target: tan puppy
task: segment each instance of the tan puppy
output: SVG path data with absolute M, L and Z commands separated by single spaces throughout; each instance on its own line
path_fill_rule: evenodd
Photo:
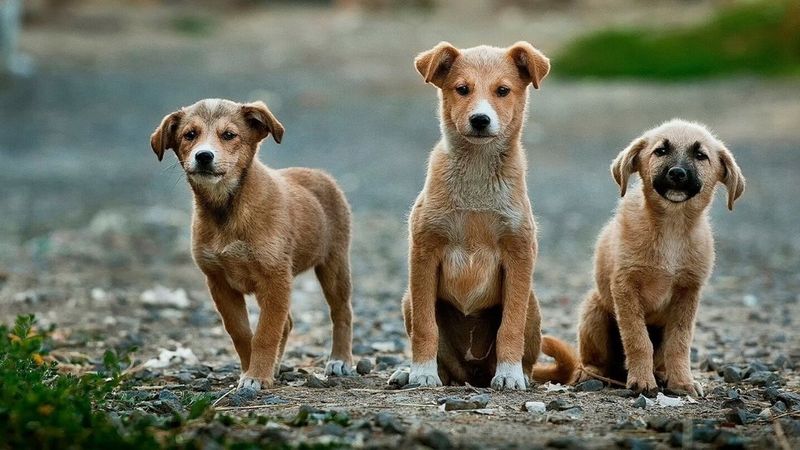
M 690 350 L 701 289 L 711 274 L 715 258 L 712 232 L 707 214 L 718 182 L 724 184 L 728 192 L 727 206 L 730 210 L 745 188 L 745 179 L 729 150 L 702 125 L 679 120 L 673 120 L 644 133 L 620 153 L 611 166 L 612 177 L 619 184 L 622 197 L 616 215 L 603 229 L 598 240 L 595 258 L 595 275 L 597 286 L 584 301 L 579 327 L 580 376 L 575 370 L 579 364 L 565 343 L 545 337 L 545 353 L 554 354 L 558 363 L 556 367 L 537 368 L 533 377 L 568 382 L 576 378 L 588 378 L 593 374 L 627 380 L 627 387 L 639 391 L 651 391 L 657 389 L 656 374 L 664 381 L 668 390 L 702 396 L 702 388 L 693 379 L 690 368 Z M 638 172 L 642 186 L 626 196 L 629 176 Z
M 549 70 L 549 60 L 529 43 L 519 42 L 506 49 L 484 46 L 461 50 L 443 42 L 416 58 L 415 66 L 424 79 L 439 88 L 442 138 L 430 155 L 426 182 L 413 207 L 410 218 L 410 267 L 409 288 L 403 300 L 404 317 L 413 355 L 408 382 L 425 386 L 468 382 L 477 385 L 489 385 L 497 389 L 526 389 L 526 380 L 539 354 L 540 330 L 539 308 L 532 289 L 532 277 L 536 255 L 536 230 L 526 186 L 526 162 L 521 140 L 530 83 L 537 89 Z M 389 382 L 401 379 L 398 371 Z
M 238 386 L 258 389 L 271 386 L 292 325 L 290 314 L 290 293 L 294 275 L 314 267 L 330 308 L 333 330 L 332 352 L 325 371 L 330 375 L 350 374 L 352 325 L 350 271 L 349 267 L 350 211 L 344 195 L 330 176 L 320 171 L 306 168 L 271 169 L 259 162 L 257 155 L 261 141 L 270 134 L 279 144 L 285 129 L 262 102 L 239 104 L 228 100 L 206 99 L 167 115 L 151 137 L 151 146 L 160 161 L 166 149 L 173 149 L 186 174 L 195 197 L 192 230 L 193 257 L 206 277 L 208 288 L 239 356 L 243 373 Z M 251 333 L 243 295 L 253 293 L 261 310 L 255 333 Z

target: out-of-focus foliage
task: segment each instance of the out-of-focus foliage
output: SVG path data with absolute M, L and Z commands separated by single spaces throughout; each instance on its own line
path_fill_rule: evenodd
M 706 23 L 687 28 L 675 29 L 638 28 L 634 29 L 611 29 L 590 34 L 575 41 L 554 59 L 554 69 L 564 76 L 631 77 L 672 79 L 704 77 L 735 73 L 770 75 L 800 74 L 800 3 L 796 0 L 762 0 L 737 4 L 722 9 Z

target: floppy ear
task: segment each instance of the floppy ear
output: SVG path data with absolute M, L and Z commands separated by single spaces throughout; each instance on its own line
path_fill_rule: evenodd
M 745 189 L 746 180 L 742 173 L 731 152 L 725 146 L 721 146 L 719 157 L 723 168 L 720 178 L 720 182 L 724 184 L 728 193 L 727 200 L 727 206 L 729 210 L 733 209 L 734 202 L 741 196 Z
M 177 127 L 184 114 L 183 110 L 178 110 L 164 117 L 160 125 L 155 130 L 151 136 L 150 142 L 151 147 L 160 162 L 163 158 L 164 152 L 169 149 L 176 149 L 178 144 L 176 135 Z
M 440 88 L 447 74 L 460 53 L 454 46 L 447 42 L 442 41 L 432 49 L 419 54 L 415 59 L 415 65 L 416 69 L 422 76 L 426 83 L 431 83 Z
M 519 41 L 510 47 L 507 53 L 517 67 L 521 77 L 525 82 L 533 84 L 535 89 L 539 89 L 541 81 L 546 77 L 550 70 L 550 64 L 549 60 L 544 54 L 527 42 L 523 41 Z
M 625 149 L 621 151 L 612 163 L 610 168 L 612 176 L 616 182 L 620 187 L 620 195 L 624 196 L 627 190 L 628 179 L 631 174 L 638 171 L 638 154 L 647 146 L 648 142 L 645 138 L 641 137 L 635 140 Z
M 259 101 L 242 105 L 242 113 L 248 125 L 258 132 L 258 140 L 260 141 L 266 137 L 271 133 L 276 143 L 280 143 L 285 130 L 282 124 L 276 118 L 264 103 Z

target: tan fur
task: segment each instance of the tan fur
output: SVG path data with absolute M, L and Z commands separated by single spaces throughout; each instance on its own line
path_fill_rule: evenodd
M 340 361 L 349 367 L 351 356 L 352 315 L 350 302 L 351 286 L 349 265 L 350 211 L 344 195 L 330 176 L 320 171 L 306 168 L 271 169 L 259 161 L 257 155 L 261 140 L 270 134 L 279 143 L 283 135 L 283 127 L 263 103 L 238 104 L 227 100 L 206 99 L 168 115 L 152 135 L 151 145 L 160 160 L 167 149 L 173 149 L 185 171 L 195 198 L 192 231 L 192 250 L 195 261 L 206 276 L 209 290 L 241 361 L 244 382 L 254 387 L 272 385 L 274 373 L 281 358 L 292 323 L 289 307 L 292 278 L 299 273 L 314 267 L 330 308 L 333 327 L 333 346 L 330 359 Z M 201 146 L 215 150 L 215 176 L 198 174 L 190 156 Z M 244 294 L 255 294 L 261 313 L 254 334 L 250 329 L 244 298 Z M 226 141 L 224 132 L 234 133 L 235 137 Z M 191 141 L 189 131 L 197 134 Z
M 414 364 L 438 360 L 438 374 L 444 383 L 465 383 L 487 385 L 498 364 L 523 364 L 525 375 L 529 375 L 539 353 L 540 321 L 538 304 L 533 294 L 532 277 L 536 254 L 536 231 L 525 180 L 526 162 L 521 143 L 521 135 L 526 113 L 528 85 L 538 86 L 549 70 L 548 59 L 528 43 L 520 42 L 507 49 L 484 46 L 460 50 L 444 42 L 416 57 L 415 66 L 424 79 L 440 88 L 440 115 L 443 137 L 431 153 L 424 189 L 417 198 L 410 216 L 410 280 L 403 306 L 407 330 L 411 340 Z M 469 137 L 469 116 L 481 101 L 493 108 L 499 122 L 496 137 L 477 141 Z M 455 91 L 458 85 L 469 85 L 470 95 L 461 95 Z M 495 94 L 500 86 L 510 88 L 510 94 L 501 97 Z
M 697 395 L 703 391 L 692 377 L 690 366 L 690 349 L 701 289 L 710 276 L 715 258 L 712 232 L 707 215 L 718 182 L 724 184 L 728 192 L 728 207 L 732 210 L 734 202 L 744 191 L 745 180 L 730 151 L 701 125 L 674 119 L 649 131 L 632 142 L 612 163 L 611 172 L 623 195 L 614 218 L 604 227 L 598 240 L 595 256 L 595 276 L 597 287 L 589 293 L 582 307 L 579 329 L 579 350 L 584 379 L 592 373 L 617 379 L 626 379 L 630 389 L 651 391 L 657 388 L 656 375 L 664 380 L 669 390 Z M 673 203 L 661 196 L 653 187 L 654 179 L 674 159 L 684 157 L 696 142 L 707 160 L 692 160 L 703 186 L 697 195 L 680 203 Z M 674 147 L 673 159 L 653 153 L 666 140 Z M 640 187 L 626 195 L 628 180 L 632 173 L 638 173 L 641 179 Z M 567 357 L 563 364 L 572 364 Z

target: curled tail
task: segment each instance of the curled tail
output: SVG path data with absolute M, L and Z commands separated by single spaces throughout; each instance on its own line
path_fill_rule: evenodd
M 534 380 L 541 382 L 552 381 L 564 384 L 570 384 L 575 382 L 579 374 L 580 364 L 579 357 L 573 348 L 565 342 L 552 336 L 542 336 L 542 353 L 555 358 L 555 364 L 535 364 L 532 375 Z

